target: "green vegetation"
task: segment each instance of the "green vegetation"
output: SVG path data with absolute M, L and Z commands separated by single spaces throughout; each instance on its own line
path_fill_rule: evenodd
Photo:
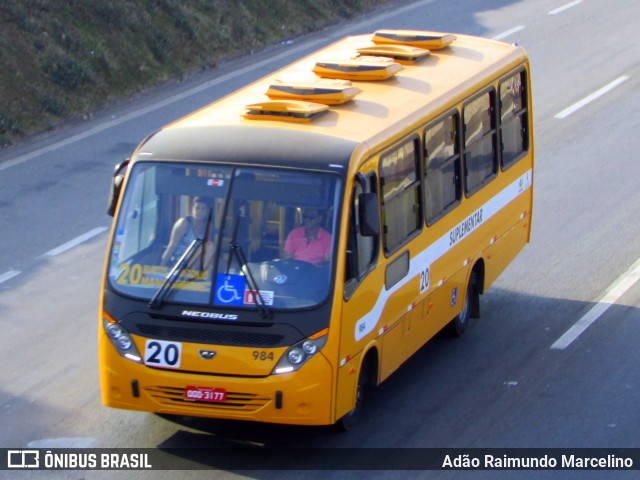
M 50 129 L 66 119 L 85 114 L 113 100 L 122 98 L 164 81 L 202 69 L 212 68 L 221 60 L 259 49 L 282 40 L 320 29 L 329 24 L 390 1 L 388 0 L 60 0 L 0 0 L 0 147 L 5 147 L 28 134 Z

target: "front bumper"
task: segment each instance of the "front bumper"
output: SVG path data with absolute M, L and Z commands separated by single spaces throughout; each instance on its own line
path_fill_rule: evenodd
M 100 374 L 103 403 L 110 407 L 167 414 L 302 425 L 325 425 L 333 423 L 331 403 L 332 393 L 332 372 L 329 362 L 320 352 L 312 357 L 298 371 L 279 375 L 253 376 L 251 369 L 241 372 L 245 375 L 217 374 L 174 370 L 148 367 L 141 363 L 137 363 L 120 356 L 107 336 L 101 331 L 99 342 L 100 356 Z M 222 389 L 226 390 L 226 401 L 219 403 L 189 400 L 185 398 L 185 388 L 188 386 Z

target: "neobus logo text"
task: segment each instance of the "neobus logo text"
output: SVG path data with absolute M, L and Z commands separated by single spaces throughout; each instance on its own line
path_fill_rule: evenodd
M 238 314 L 228 314 L 205 312 L 200 311 L 182 310 L 182 316 L 185 316 L 199 318 L 205 318 L 227 320 L 238 320 Z
M 475 212 L 467 218 L 452 230 L 449 235 L 449 245 L 450 247 L 454 245 L 475 229 L 482 223 L 483 219 L 483 209 L 481 208 Z

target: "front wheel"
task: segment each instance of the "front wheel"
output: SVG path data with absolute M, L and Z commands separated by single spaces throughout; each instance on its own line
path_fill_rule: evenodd
M 370 386 L 369 380 L 370 376 L 369 369 L 369 362 L 365 361 L 361 368 L 358 380 L 355 403 L 353 409 L 340 419 L 336 424 L 337 429 L 344 432 L 353 429 L 358 422 L 362 412 L 362 408 L 366 393 Z

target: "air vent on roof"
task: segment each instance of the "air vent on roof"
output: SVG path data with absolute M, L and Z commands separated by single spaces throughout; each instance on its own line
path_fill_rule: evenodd
M 381 44 L 368 47 L 358 48 L 357 52 L 363 55 L 379 56 L 392 58 L 400 63 L 412 64 L 430 54 L 429 50 L 408 45 L 392 44 Z
M 316 103 L 292 100 L 276 100 L 272 101 L 267 101 L 246 105 L 247 111 L 243 116 L 249 119 L 276 120 L 294 122 L 309 122 L 329 109 L 328 106 Z
M 303 81 L 283 82 L 277 81 L 270 85 L 266 93 L 270 98 L 277 99 L 291 99 L 304 100 L 327 105 L 337 105 L 342 104 L 354 98 L 362 90 L 351 85 L 350 81 L 330 80 L 319 80 L 317 81 Z
M 313 69 L 316 74 L 322 77 L 364 81 L 375 80 L 384 80 L 394 75 L 402 69 L 401 65 L 388 58 L 380 58 L 367 56 L 355 57 L 357 58 L 321 61 L 318 61 Z
M 401 44 L 430 49 L 438 49 L 446 47 L 456 40 L 456 36 L 452 34 L 422 31 L 402 30 L 379 30 L 374 33 L 372 41 L 377 44 Z

